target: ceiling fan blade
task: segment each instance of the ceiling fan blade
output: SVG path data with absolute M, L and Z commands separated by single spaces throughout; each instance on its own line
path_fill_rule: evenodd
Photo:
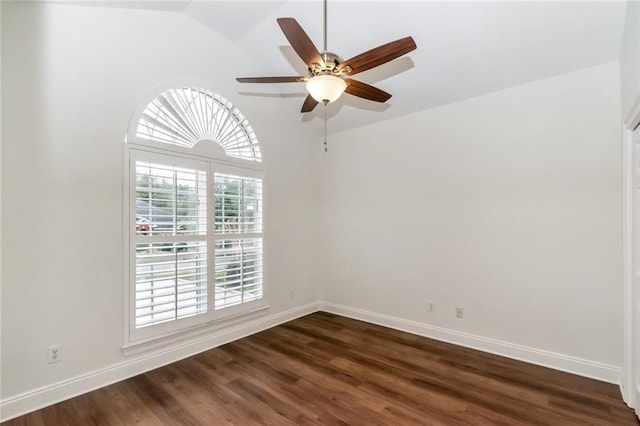
M 283 77 L 256 77 L 240 78 L 236 78 L 237 81 L 241 83 L 282 83 L 303 82 L 308 78 L 301 76 L 287 76 Z
M 301 111 L 303 113 L 312 111 L 315 108 L 318 103 L 313 97 L 309 94 L 306 98 L 303 104 Z
M 314 63 L 324 64 L 322 57 L 311 40 L 303 29 L 294 18 L 278 18 L 277 21 L 290 44 L 297 54 L 304 62 L 308 66 Z
M 356 80 L 350 79 L 344 79 L 347 84 L 348 84 L 345 90 L 345 92 L 355 96 L 377 102 L 385 102 L 390 99 L 392 95 L 382 90 L 362 82 Z
M 378 66 L 397 58 L 413 50 L 417 47 L 413 38 L 409 36 L 377 47 L 344 61 L 338 66 L 337 70 L 341 71 L 349 66 L 352 70 L 348 75 L 353 75 Z

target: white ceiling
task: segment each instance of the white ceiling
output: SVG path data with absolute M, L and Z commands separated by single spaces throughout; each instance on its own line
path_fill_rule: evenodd
M 355 77 L 394 95 L 385 105 L 345 95 L 327 109 L 330 133 L 340 131 L 473 97 L 520 84 L 618 59 L 620 50 L 626 7 L 626 1 L 571 1 L 567 2 L 479 1 L 466 2 L 454 1 L 366 1 L 328 0 L 328 48 L 346 59 L 381 44 L 409 35 L 413 36 L 419 48 L 403 57 Z M 248 55 L 255 59 L 256 69 L 237 69 L 237 77 L 273 76 L 305 74 L 305 66 L 289 46 L 276 21 L 278 17 L 292 16 L 303 26 L 320 51 L 322 47 L 322 0 L 296 0 L 292 1 L 201 1 L 161 2 L 159 7 L 182 13 L 234 42 Z M 299 113 L 306 91 L 301 83 L 272 85 L 236 84 L 238 96 L 251 96 L 266 108 L 279 102 L 291 111 L 291 118 L 307 122 L 321 135 L 323 110 L 320 106 L 307 115 Z

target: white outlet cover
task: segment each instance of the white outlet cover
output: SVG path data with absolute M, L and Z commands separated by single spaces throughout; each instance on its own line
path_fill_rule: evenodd
M 59 362 L 62 360 L 61 345 L 56 345 L 48 347 L 47 352 L 47 360 L 48 364 Z

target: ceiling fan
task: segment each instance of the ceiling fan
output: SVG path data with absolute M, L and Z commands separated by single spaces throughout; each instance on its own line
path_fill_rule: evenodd
M 386 63 L 416 49 L 415 41 L 409 36 L 374 48 L 344 61 L 337 54 L 327 51 L 327 0 L 324 0 L 323 39 L 323 51 L 319 52 L 307 34 L 294 18 L 278 18 L 277 22 L 293 49 L 308 67 L 309 76 L 261 77 L 237 78 L 239 83 L 283 83 L 304 82 L 308 93 L 300 112 L 311 112 L 320 101 L 325 105 L 338 99 L 343 92 L 362 98 L 381 103 L 386 102 L 392 95 L 382 90 L 349 77 Z

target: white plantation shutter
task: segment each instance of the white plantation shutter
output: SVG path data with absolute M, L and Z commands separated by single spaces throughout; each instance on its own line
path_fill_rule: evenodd
M 171 333 L 181 329 L 260 308 L 266 305 L 264 282 L 263 254 L 263 181 L 260 172 L 218 165 L 213 161 L 192 160 L 156 153 L 132 150 L 130 182 L 135 184 L 130 189 L 131 287 L 130 291 L 132 336 L 144 338 Z M 214 172 L 218 169 L 230 172 Z
M 204 140 L 213 141 L 222 147 L 228 156 L 259 162 L 261 161 L 261 154 L 257 138 L 247 119 L 243 115 L 230 101 L 219 95 L 205 89 L 192 87 L 184 87 L 167 90 L 147 105 L 137 125 L 136 137 L 162 143 L 190 148 L 200 141 Z
M 262 289 L 262 239 L 225 239 L 216 241 L 216 261 L 215 308 L 220 309 L 259 299 L 263 296 Z
M 135 220 L 132 225 L 135 229 L 135 326 L 138 328 L 206 313 L 208 308 L 207 231 L 207 171 L 150 162 L 135 161 Z
M 215 191 L 215 309 L 218 310 L 260 299 L 263 295 L 262 183 L 261 179 L 228 174 L 216 173 L 214 179 Z
M 167 246 L 167 243 L 141 244 L 136 244 L 136 327 L 142 327 L 168 321 L 189 317 L 207 312 L 207 252 L 206 243 L 197 241 L 176 245 Z

